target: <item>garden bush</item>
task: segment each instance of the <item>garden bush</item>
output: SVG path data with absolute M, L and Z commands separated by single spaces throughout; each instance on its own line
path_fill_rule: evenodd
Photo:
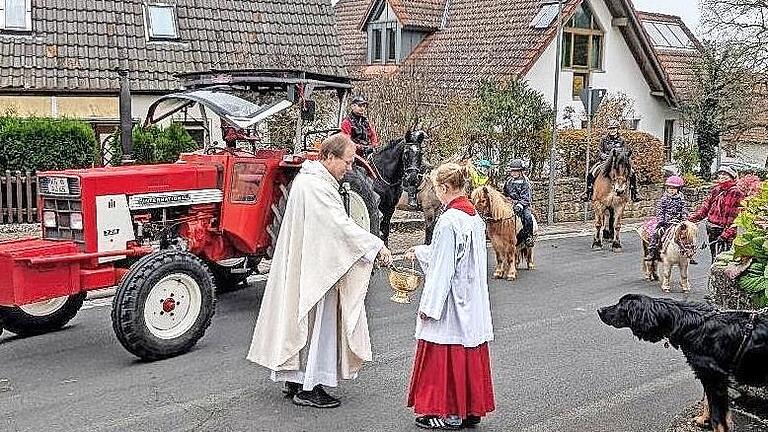
M 644 132 L 621 130 L 621 135 L 633 151 L 632 164 L 637 173 L 639 181 L 645 183 L 656 183 L 664 179 L 662 169 L 665 161 L 664 144 L 657 138 Z M 587 129 L 565 129 L 558 132 L 558 149 L 564 161 L 564 172 L 560 175 L 574 177 L 585 177 L 585 163 L 587 143 Z M 589 145 L 591 152 L 590 160 L 593 164 L 598 156 L 599 141 L 608 133 L 604 129 L 593 129 Z
M 0 117 L 0 170 L 57 170 L 88 167 L 92 165 L 91 150 L 97 143 L 93 129 L 86 123 L 78 120 L 45 118 L 36 117 L 22 118 L 7 114 Z
M 133 159 L 139 164 L 171 163 L 177 161 L 181 153 L 194 151 L 198 148 L 198 144 L 189 134 L 183 126 L 177 123 L 173 123 L 166 127 L 153 126 L 145 127 L 135 126 L 132 131 L 133 141 Z M 120 132 L 113 134 L 113 139 L 110 145 L 112 152 L 110 159 L 110 165 L 120 165 L 122 158 L 122 148 L 120 144 Z

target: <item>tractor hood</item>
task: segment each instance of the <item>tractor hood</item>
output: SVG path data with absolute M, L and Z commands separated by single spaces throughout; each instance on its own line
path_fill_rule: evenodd
M 219 89 L 194 90 L 166 95 L 157 100 L 149 107 L 147 117 L 145 121 L 145 126 L 155 124 L 185 108 L 198 104 L 208 109 L 218 116 L 241 128 L 246 129 L 292 106 L 293 102 L 286 99 L 282 99 L 268 105 L 261 106 L 249 101 Z

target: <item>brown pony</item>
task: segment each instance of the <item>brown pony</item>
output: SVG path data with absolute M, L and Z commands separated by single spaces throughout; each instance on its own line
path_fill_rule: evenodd
M 597 247 L 602 248 L 603 244 L 603 239 L 612 240 L 612 250 L 619 253 L 622 249 L 620 234 L 623 211 L 629 200 L 629 177 L 631 173 L 631 166 L 630 162 L 631 152 L 626 150 L 612 149 L 607 161 L 597 168 L 598 172 L 595 179 L 593 193 L 591 198 L 594 211 L 596 232 L 593 241 L 593 248 Z
M 522 247 L 518 249 L 517 236 L 522 228 L 521 220 L 514 214 L 511 205 L 502 194 L 491 186 L 481 186 L 472 191 L 471 198 L 479 214 L 486 221 L 488 234 L 495 252 L 497 262 L 493 276 L 497 278 L 505 278 L 509 280 L 515 280 L 517 276 L 517 265 L 518 255 L 526 260 L 528 269 L 535 269 L 533 259 L 532 248 Z

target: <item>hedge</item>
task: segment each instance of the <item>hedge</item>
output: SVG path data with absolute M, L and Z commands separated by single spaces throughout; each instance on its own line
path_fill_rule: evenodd
M 60 119 L 33 117 L 21 118 L 6 114 L 0 117 L 0 170 L 57 170 L 88 167 L 92 165 L 91 150 L 97 142 L 94 132 L 90 125 L 82 121 L 70 119 Z
M 143 127 L 135 126 L 132 131 L 133 147 L 132 158 L 139 164 L 171 163 L 177 161 L 181 153 L 195 151 L 198 147 L 197 143 L 181 124 L 173 123 L 164 128 L 156 126 Z M 111 165 L 120 165 L 122 158 L 122 148 L 120 144 L 120 133 L 117 132 L 112 136 L 113 140 L 110 144 L 113 150 L 110 160 Z
M 654 136 L 644 132 L 622 130 L 620 133 L 633 152 L 632 164 L 637 173 L 639 181 L 645 183 L 655 183 L 663 180 L 663 166 L 665 162 L 664 144 Z M 558 132 L 558 149 L 564 161 L 564 171 L 563 176 L 581 177 L 585 176 L 585 162 L 587 143 L 587 131 L 583 129 L 565 129 Z M 598 156 L 599 141 L 607 134 L 606 130 L 594 129 L 590 138 L 591 157 L 592 164 Z

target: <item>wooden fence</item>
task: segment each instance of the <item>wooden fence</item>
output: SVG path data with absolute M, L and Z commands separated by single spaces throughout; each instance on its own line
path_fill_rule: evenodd
M 0 172 L 0 223 L 4 224 L 21 223 L 34 223 L 38 221 L 37 195 L 37 178 L 36 174 L 30 171 L 21 172 L 17 171 L 12 172 L 7 170 L 4 173 Z

